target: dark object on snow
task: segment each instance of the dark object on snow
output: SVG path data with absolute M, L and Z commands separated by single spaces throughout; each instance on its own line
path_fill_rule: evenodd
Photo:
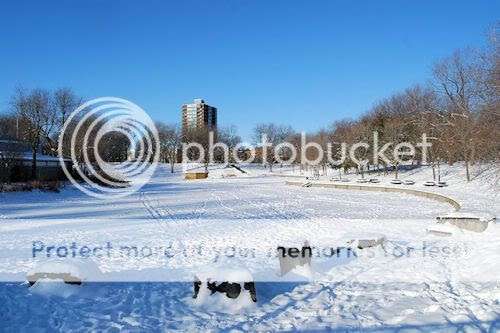
M 226 281 L 219 283 L 216 281 L 211 281 L 210 279 L 206 281 L 207 289 L 211 291 L 211 295 L 217 292 L 225 293 L 228 298 L 234 299 L 238 298 L 241 292 L 241 284 L 236 282 L 230 282 Z M 257 302 L 255 285 L 253 281 L 249 282 L 243 282 L 243 289 L 249 291 L 253 302 Z M 194 281 L 194 294 L 193 298 L 197 298 L 200 289 L 202 284 L 201 280 L 195 276 Z
M 201 286 L 201 282 L 196 275 L 194 278 L 194 294 L 193 298 L 196 298 L 199 292 Z
M 236 169 L 243 173 L 247 173 L 247 172 L 235 164 L 228 164 L 227 167 L 235 168 Z

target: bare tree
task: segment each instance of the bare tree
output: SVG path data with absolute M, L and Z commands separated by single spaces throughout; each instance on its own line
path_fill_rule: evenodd
M 11 105 L 16 115 L 21 118 L 26 125 L 26 129 L 22 135 L 23 139 L 29 143 L 32 154 L 32 172 L 31 177 L 36 180 L 37 174 L 37 152 L 41 143 L 42 138 L 52 131 L 55 122 L 56 114 L 54 106 L 51 100 L 51 96 L 49 91 L 42 89 L 35 89 L 27 94 L 22 88 L 18 88 L 13 96 L 11 100 Z
M 204 127 L 198 128 L 189 129 L 184 136 L 185 143 L 189 143 L 193 142 L 198 144 L 202 147 L 202 152 L 200 152 L 192 147 L 188 149 L 187 154 L 190 159 L 194 160 L 198 158 L 200 153 L 203 153 L 204 158 L 203 161 L 205 171 L 208 171 L 208 166 L 210 162 L 210 137 L 213 137 L 214 142 L 216 142 L 218 136 L 217 129 L 213 128 Z
M 274 156 L 274 147 L 292 137 L 294 130 L 289 126 L 277 125 L 273 123 L 262 123 L 255 126 L 253 132 L 253 139 L 256 146 L 262 149 L 262 161 L 268 165 L 272 173 L 272 166 L 275 161 Z M 262 147 L 261 143 L 264 143 L 263 140 L 265 137 L 266 143 L 264 144 L 268 147 Z
M 230 154 L 229 155 L 229 161 L 233 161 L 233 154 L 231 154 L 231 153 L 240 142 L 241 144 L 241 138 L 237 133 L 237 127 L 233 125 L 229 126 L 219 128 L 217 133 L 218 135 L 218 141 L 227 145 L 229 149 Z M 218 159 L 219 160 L 221 160 L 220 155 Z
M 127 161 L 130 144 L 128 137 L 124 134 L 120 132 L 116 131 L 112 131 L 103 135 L 98 143 L 98 147 L 94 147 L 94 149 L 97 148 L 102 159 L 106 162 L 122 162 Z
M 438 91 L 447 98 L 448 126 L 452 129 L 451 133 L 455 142 L 459 145 L 461 154 L 464 160 L 466 172 L 467 181 L 470 181 L 470 175 L 469 166 L 473 158 L 475 147 L 475 117 L 480 106 L 481 102 L 481 92 L 478 84 L 478 68 L 471 50 L 465 50 L 461 51 L 456 51 L 453 55 L 442 60 L 437 63 L 434 68 L 434 75 L 437 82 Z
M 53 94 L 53 105 L 55 109 L 54 120 L 53 118 L 54 123 L 50 131 L 44 133 L 44 138 L 48 153 L 52 155 L 57 154 L 57 147 L 60 133 L 65 123 L 69 116 L 77 107 L 83 103 L 83 99 L 79 97 L 69 88 L 59 88 Z
M 2 183 L 12 181 L 12 174 L 15 167 L 16 159 L 18 159 L 22 152 L 22 148 L 16 138 L 17 134 L 16 127 L 18 124 L 17 117 L 10 115 L 0 115 L 0 134 L 1 132 L 0 141 L 0 188 Z
M 161 122 L 156 122 L 156 125 L 159 137 L 161 150 L 160 155 L 163 161 L 167 162 L 167 160 L 170 164 L 171 173 L 174 173 L 174 168 L 177 161 L 178 154 L 178 150 L 181 144 L 182 140 L 182 134 L 180 126 L 177 124 L 169 124 L 167 125 Z

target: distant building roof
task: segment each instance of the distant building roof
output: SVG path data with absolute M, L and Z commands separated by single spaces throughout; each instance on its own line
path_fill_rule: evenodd
M 15 154 L 15 159 L 20 160 L 32 160 L 32 154 L 31 149 L 29 143 L 20 140 L 4 139 L 0 139 L 0 154 L 4 153 Z M 37 161 L 58 161 L 60 158 L 52 156 L 41 154 L 41 148 L 40 146 L 36 154 Z M 65 161 L 72 161 L 68 158 L 64 158 Z

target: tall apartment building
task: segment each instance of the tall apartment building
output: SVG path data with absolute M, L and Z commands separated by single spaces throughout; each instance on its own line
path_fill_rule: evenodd
M 194 99 L 194 103 L 190 104 L 182 104 L 182 124 L 183 138 L 186 138 L 190 130 L 200 129 L 202 128 L 215 129 L 217 125 L 217 108 L 214 107 L 207 104 L 201 99 Z

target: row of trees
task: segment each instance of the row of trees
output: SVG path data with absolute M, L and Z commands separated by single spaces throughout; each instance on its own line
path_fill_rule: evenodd
M 196 128 L 188 129 L 182 134 L 178 127 L 177 137 L 179 145 L 176 146 L 172 144 L 175 141 L 171 140 L 165 143 L 170 145 L 166 150 L 177 152 L 177 162 L 182 161 L 184 157 L 180 143 L 188 144 L 188 148 L 186 152 L 187 158 L 192 161 L 198 160 L 200 156 L 203 156 L 202 160 L 206 170 L 210 162 L 221 163 L 228 162 L 232 162 L 234 159 L 233 151 L 242 141 L 241 137 L 237 134 L 237 129 L 235 125 L 225 126 L 226 127 L 210 128 L 206 127 L 202 128 Z M 164 136 L 161 130 L 159 132 L 160 138 Z M 199 147 L 190 147 L 191 144 L 195 144 Z M 164 149 L 162 140 L 160 140 L 162 144 L 162 150 Z M 176 125 L 170 125 L 169 128 L 172 128 Z M 227 149 L 222 149 L 223 144 Z M 171 169 L 173 173 L 173 164 L 172 163 Z M 162 128 L 162 126 L 157 126 L 157 128 Z M 169 160 L 174 163 L 173 159 Z M 211 147 L 214 151 L 211 152 Z M 246 149 L 240 149 L 244 151 Z
M 307 135 L 308 141 L 317 143 L 325 153 L 329 149 L 328 144 L 332 144 L 332 155 L 341 155 L 341 142 L 350 145 L 360 142 L 369 143 L 368 147 L 357 149 L 357 159 L 367 161 L 361 165 L 348 157 L 340 167 L 346 169 L 354 167 L 362 174 L 381 168 L 387 173 L 389 167 L 398 172 L 399 160 L 379 161 L 374 160 L 373 148 L 376 140 L 380 148 L 389 142 L 394 146 L 404 142 L 418 142 L 424 132 L 431 144 L 427 158 L 435 170 L 441 162 L 453 163 L 463 160 L 468 181 L 470 177 L 470 166 L 479 161 L 500 161 L 500 47 L 497 28 L 490 36 L 489 47 L 483 50 L 459 50 L 434 64 L 432 80 L 423 85 L 417 85 L 382 99 L 357 120 L 338 120 L 329 127 Z M 70 89 L 65 88 L 54 90 L 34 89 L 30 91 L 18 87 L 10 100 L 12 113 L 0 116 L 0 131 L 2 138 L 23 140 L 29 144 L 32 154 L 32 177 L 36 178 L 36 153 L 41 150 L 46 154 L 56 156 L 62 127 L 71 112 L 84 101 Z M 222 142 L 232 149 L 241 142 L 235 126 L 224 127 L 216 129 L 195 129 L 183 134 L 179 125 L 156 122 L 160 143 L 160 158 L 162 162 L 169 162 L 173 173 L 175 163 L 181 160 L 181 142 L 195 142 L 201 145 L 205 156 L 205 166 L 210 162 L 209 150 L 210 146 L 209 131 L 213 132 L 214 142 Z M 259 145 L 264 134 L 270 145 L 266 154 L 260 154 L 255 161 L 266 163 L 271 170 L 276 161 L 273 149 L 283 142 L 291 142 L 298 154 L 293 162 L 303 167 L 309 167 L 301 160 L 302 148 L 301 135 L 289 126 L 266 123 L 255 126 L 253 133 L 254 144 L 257 151 L 262 151 Z M 85 130 L 96 119 L 91 117 L 84 123 L 75 143 L 74 152 L 78 161 L 83 163 L 84 149 L 97 149 L 101 157 L 108 162 L 122 162 L 128 158 L 131 150 L 129 139 L 120 132 L 107 133 L 101 140 L 98 147 L 84 147 L 83 142 Z M 223 150 L 215 149 L 214 162 L 222 162 L 227 159 Z M 280 159 L 287 160 L 292 152 L 283 145 L 279 152 Z M 304 152 L 309 161 L 316 159 L 317 150 L 309 149 Z M 327 154 L 314 168 L 322 167 L 325 171 L 329 165 Z M 63 154 L 70 156 L 69 139 L 63 138 Z M 95 127 L 90 136 L 91 142 L 104 123 Z M 190 158 L 195 158 L 199 151 L 192 149 L 188 152 Z M 78 118 L 69 127 L 69 136 L 75 128 Z M 0 156 L 4 160 L 2 165 L 7 165 L 5 154 Z
M 58 135 L 67 117 L 82 100 L 75 95 L 69 88 L 63 88 L 53 91 L 42 89 L 34 89 L 29 91 L 19 86 L 11 98 L 10 103 L 12 112 L 4 115 L 0 115 L 0 126 L 2 139 L 7 142 L 17 140 L 25 141 L 29 146 L 32 156 L 32 178 L 36 179 L 37 159 L 37 152 L 42 151 L 49 155 L 53 156 L 57 155 L 57 144 Z M 3 153 L 0 157 L 3 161 L 3 165 L 9 165 L 12 157 Z
M 337 121 L 330 127 L 308 135 L 308 141 L 318 143 L 326 152 L 328 143 L 333 143 L 333 154 L 340 152 L 340 143 L 353 144 L 357 142 L 366 142 L 372 147 L 374 142 L 373 131 L 377 132 L 378 145 L 382 146 L 386 143 L 393 143 L 392 147 L 403 142 L 418 142 L 424 132 L 432 145 L 429 149 L 427 159 L 432 165 L 435 173 L 435 167 L 442 161 L 452 164 L 458 161 L 464 161 L 467 180 L 471 179 L 470 166 L 479 161 L 492 162 L 500 162 L 500 46 L 498 40 L 498 29 L 490 37 L 489 48 L 480 51 L 471 49 L 459 50 L 435 63 L 431 80 L 424 85 L 417 85 L 383 99 L 376 103 L 371 109 L 358 119 Z M 262 134 L 266 134 L 272 145 L 286 140 L 292 143 L 298 152 L 297 163 L 303 164 L 300 158 L 300 135 L 288 127 L 271 124 L 260 124 L 254 128 L 254 141 L 259 142 Z M 370 171 L 370 166 L 378 168 L 382 165 L 386 173 L 388 165 L 384 162 L 375 164 L 372 148 L 357 149 L 358 159 L 367 159 L 367 164 L 355 165 L 351 159 L 347 158 L 342 167 L 346 168 L 355 167 L 364 175 L 364 170 Z M 268 152 L 268 156 L 261 157 L 272 167 L 274 161 L 272 153 Z M 310 161 L 315 158 L 316 150 L 310 148 L 306 155 Z M 397 174 L 399 161 L 392 159 L 390 164 Z M 325 168 L 328 163 L 326 156 L 319 164 Z
M 2 172 L 7 176 L 12 169 L 13 162 L 22 151 L 20 151 L 19 141 L 28 145 L 31 152 L 31 179 L 37 179 L 37 155 L 41 153 L 51 156 L 58 156 L 59 140 L 64 125 L 73 111 L 83 103 L 83 98 L 77 95 L 69 88 L 62 88 L 52 91 L 44 89 L 38 89 L 28 90 L 22 87 L 17 87 L 10 101 L 10 112 L 0 116 L 0 137 L 5 148 L 0 154 Z M 83 122 L 75 141 L 74 152 L 79 163 L 84 163 L 84 151 L 86 149 L 91 162 L 95 161 L 95 155 L 90 150 L 97 150 L 104 161 L 123 161 L 127 159 L 130 146 L 129 140 L 123 133 L 117 132 L 108 133 L 101 138 L 98 147 L 83 144 L 85 133 L 97 116 L 93 116 Z M 76 117 L 68 126 L 66 136 L 62 141 L 62 151 L 65 156 L 71 156 L 70 139 L 80 118 Z M 104 127 L 105 120 L 101 120 L 89 134 L 88 140 L 92 143 L 100 128 Z

